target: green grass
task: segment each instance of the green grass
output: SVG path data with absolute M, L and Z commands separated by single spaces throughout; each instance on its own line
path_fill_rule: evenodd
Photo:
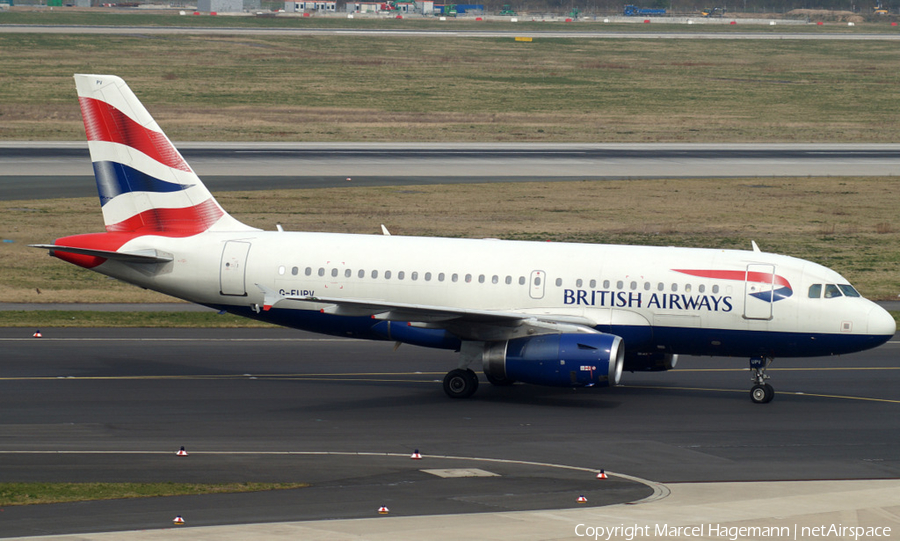
M 378 224 L 385 223 L 393 234 L 527 240 L 749 249 L 752 239 L 765 251 L 785 254 L 822 264 L 842 274 L 869 299 L 897 299 L 900 289 L 900 223 L 897 216 L 899 178 L 825 178 L 640 180 L 471 184 L 405 187 L 343 188 L 269 191 L 216 193 L 218 202 L 236 218 L 252 226 L 270 230 L 281 223 L 287 231 L 320 231 L 380 234 Z M 63 236 L 104 230 L 96 197 L 79 199 L 0 202 L 0 236 L 15 242 L 0 244 L 0 300 L 12 302 L 165 302 L 170 299 L 65 263 L 26 245 L 49 242 Z M 217 325 L 227 316 L 183 312 L 178 317 L 207 319 Z M 76 322 L 90 316 L 77 312 L 62 316 Z M 24 320 L 37 314 L 16 315 Z M 144 318 L 134 326 L 145 326 Z
M 275 327 L 272 325 L 229 314 L 219 315 L 215 313 L 199 312 L 118 312 L 84 311 L 0 311 L 0 327 L 21 327 L 38 329 L 72 327 L 120 327 L 143 328 L 214 328 Z
M 165 482 L 167 483 L 0 483 L 0 508 L 10 506 L 100 500 L 212 494 L 258 492 L 264 491 L 294 489 L 308 487 L 303 483 L 233 483 L 211 484 L 185 483 Z
M 890 90 L 900 85 L 900 50 L 890 41 L 825 41 L 536 39 L 533 43 L 518 43 L 509 38 L 475 38 L 420 36 L 327 36 L 180 35 L 96 36 L 38 34 L 0 34 L 0 73 L 4 74 L 4 92 L 0 107 L 0 140 L 82 140 L 83 130 L 72 80 L 72 73 L 112 73 L 124 77 L 173 140 L 302 141 L 438 141 L 734 142 L 879 142 L 900 140 L 900 114 Z

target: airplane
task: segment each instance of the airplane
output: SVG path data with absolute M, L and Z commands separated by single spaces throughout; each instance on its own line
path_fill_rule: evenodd
M 225 212 L 124 81 L 117 76 L 78 74 L 75 79 L 106 231 L 65 237 L 35 246 L 64 261 L 164 294 L 249 318 L 313 332 L 459 351 L 458 366 L 445 375 L 442 388 L 452 398 L 469 398 L 480 385 L 473 367 L 480 366 L 490 384 L 501 386 L 517 382 L 562 387 L 615 387 L 625 371 L 666 371 L 676 367 L 678 355 L 742 357 L 750 359 L 752 403 L 769 403 L 775 395 L 766 370 L 775 357 L 807 357 L 846 354 L 880 346 L 893 337 L 897 327 L 890 313 L 865 298 L 838 273 L 813 262 L 761 251 L 754 241 L 751 250 L 735 250 L 395 236 L 382 226 L 382 235 L 341 234 L 310 232 L 264 231 L 244 224 Z

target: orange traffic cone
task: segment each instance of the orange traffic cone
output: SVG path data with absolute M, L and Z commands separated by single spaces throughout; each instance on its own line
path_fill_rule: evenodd
M 36 330 L 33 335 L 34 338 L 41 338 L 42 336 L 42 332 L 41 334 L 40 330 Z
M 601 469 L 599 473 L 595 477 L 599 480 L 604 480 L 608 478 L 607 475 L 603 469 Z

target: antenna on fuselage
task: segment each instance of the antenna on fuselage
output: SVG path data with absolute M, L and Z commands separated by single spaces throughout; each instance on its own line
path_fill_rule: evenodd
M 751 241 L 752 248 L 754 252 L 761 252 L 761 251 L 756 242 L 752 240 Z

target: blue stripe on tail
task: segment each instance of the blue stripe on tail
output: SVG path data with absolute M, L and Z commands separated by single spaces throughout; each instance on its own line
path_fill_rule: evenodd
M 124 193 L 137 192 L 155 192 L 159 193 L 180 191 L 185 190 L 193 185 L 172 183 L 164 181 L 125 165 L 110 161 L 93 162 L 94 171 L 102 206 L 117 196 Z

